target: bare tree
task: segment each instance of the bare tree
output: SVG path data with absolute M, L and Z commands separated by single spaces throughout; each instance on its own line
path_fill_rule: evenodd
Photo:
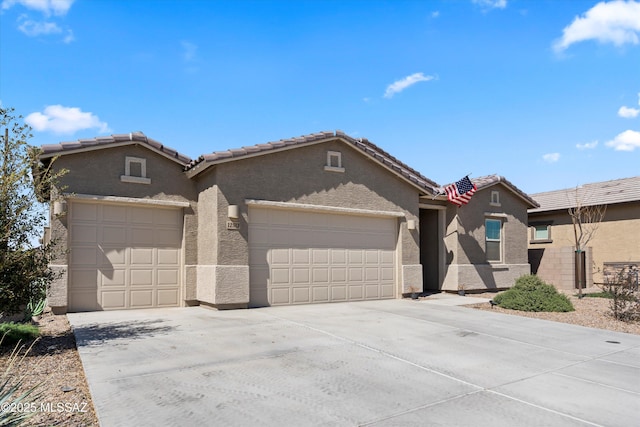
M 576 257 L 576 272 L 577 276 L 579 298 L 582 298 L 582 288 L 586 277 L 584 252 L 595 235 L 606 213 L 606 205 L 588 205 L 583 193 L 579 193 L 579 188 L 576 188 L 574 206 L 568 209 L 573 225 L 574 233 Z

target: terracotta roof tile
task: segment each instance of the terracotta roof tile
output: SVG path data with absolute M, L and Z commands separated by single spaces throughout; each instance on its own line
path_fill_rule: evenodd
M 189 157 L 184 155 L 169 147 L 165 146 L 161 143 L 148 137 L 141 132 L 133 132 L 128 134 L 119 134 L 108 136 L 100 136 L 95 138 L 85 139 L 80 139 L 76 141 L 64 142 L 57 144 L 50 144 L 41 146 L 42 154 L 46 156 L 61 154 L 78 150 L 94 148 L 98 146 L 105 146 L 111 144 L 126 142 L 142 143 L 175 159 L 181 164 L 186 165 L 193 161 Z
M 520 189 L 504 177 L 496 174 L 485 176 L 470 179 L 476 185 L 479 190 L 501 183 L 512 190 L 515 193 L 525 200 L 529 203 L 531 207 L 537 207 L 538 205 L 537 201 Z

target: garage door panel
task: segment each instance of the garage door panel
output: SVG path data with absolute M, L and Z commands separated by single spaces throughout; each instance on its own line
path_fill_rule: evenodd
M 176 248 L 181 246 L 181 230 L 171 229 L 155 229 L 153 233 L 154 239 L 154 245 L 161 247 L 176 247 Z
M 293 249 L 292 252 L 292 261 L 293 265 L 308 265 L 310 260 L 310 251 L 307 249 Z
M 332 249 L 331 252 L 331 262 L 333 265 L 342 264 L 347 264 L 347 251 L 342 249 Z
M 393 288 L 394 288 L 393 284 L 383 284 L 380 286 L 381 292 L 381 298 L 392 298 L 394 295 Z
M 272 304 L 276 305 L 283 304 L 281 305 L 291 304 L 290 293 L 290 288 L 271 288 L 271 300 Z
M 386 282 L 393 281 L 394 279 L 394 271 L 393 267 L 382 267 L 380 268 L 381 276 L 381 280 Z
M 153 286 L 153 281 L 154 271 L 151 269 L 136 269 L 134 270 L 130 270 L 130 284 L 132 287 L 139 286 Z
M 311 300 L 310 296 L 311 290 L 309 287 L 305 287 L 301 288 L 294 287 L 292 291 L 292 295 L 293 299 L 292 303 L 297 304 L 307 303 L 311 302 Z
M 347 289 L 346 285 L 342 286 L 335 286 L 335 285 L 330 288 L 331 290 L 331 300 L 334 301 L 346 301 L 347 299 Z
M 288 265 L 291 263 L 290 258 L 290 249 L 285 248 L 283 249 L 274 249 L 268 252 L 271 254 L 269 261 L 271 265 Z
M 350 267 L 349 270 L 349 282 L 362 282 L 364 278 L 363 269 L 360 267 Z
M 70 291 L 73 291 L 83 289 L 87 290 L 92 291 L 95 299 L 97 289 L 98 281 L 98 272 L 94 269 L 85 269 L 77 268 L 70 271 L 69 276 L 70 274 Z
M 313 267 L 312 270 L 312 277 L 313 283 L 317 284 L 320 283 L 329 283 L 329 268 L 327 267 Z
M 140 290 L 130 290 L 130 304 L 131 308 L 149 308 L 154 306 L 153 301 L 153 290 L 149 289 L 144 289 Z
M 130 222 L 138 224 L 153 224 L 154 216 L 154 208 L 136 207 L 129 207 L 129 213 Z
M 102 208 L 102 220 L 105 222 L 110 222 L 127 223 L 127 208 L 123 206 L 113 205 L 104 205 Z
M 365 299 L 379 299 L 380 297 L 380 289 L 379 285 L 375 284 L 377 285 L 365 285 Z
M 363 286 L 361 285 L 352 285 L 354 286 L 350 286 L 347 288 L 348 296 L 349 300 L 359 300 L 363 299 L 364 295 Z
M 277 305 L 387 298 L 394 297 L 397 228 L 396 218 L 364 217 L 359 216 L 250 207 L 249 216 L 250 276 L 251 305 Z
M 271 283 L 274 285 L 289 284 L 290 280 L 289 269 L 287 268 L 273 268 L 271 271 L 272 276 L 271 279 Z
M 81 244 L 83 243 L 94 244 L 98 242 L 98 233 L 94 225 L 90 224 L 73 224 L 71 227 L 71 244 Z
M 293 268 L 292 271 L 292 284 L 309 284 L 310 282 L 310 271 L 308 267 L 306 268 Z
M 70 252 L 70 262 L 75 266 L 80 267 L 91 266 L 95 266 L 100 258 L 98 255 L 99 251 L 97 247 L 73 247 Z
M 178 209 L 153 208 L 111 204 L 72 202 L 70 209 L 70 230 L 71 236 L 69 278 L 69 311 L 121 309 L 179 305 L 179 299 L 182 276 L 182 211 Z
M 132 246 L 153 246 L 154 242 L 154 228 L 139 228 L 131 228 L 131 237 L 130 242 Z
M 317 303 L 329 302 L 330 301 L 329 296 L 329 287 L 327 286 L 315 286 L 313 287 L 312 288 L 312 302 Z
M 126 294 L 125 290 L 115 290 L 111 291 L 101 291 L 101 305 L 102 309 L 107 310 L 118 309 L 122 309 L 126 308 Z
M 157 279 L 156 283 L 158 287 L 165 286 L 171 286 L 175 287 L 179 285 L 179 280 L 180 278 L 178 269 L 169 269 L 165 270 L 157 270 Z
M 329 265 L 329 249 L 312 249 L 312 260 L 314 265 L 325 264 Z
M 71 211 L 71 216 L 73 221 L 96 221 L 98 218 L 98 212 L 97 205 L 89 204 L 73 204 Z
M 153 248 L 130 248 L 130 266 L 141 266 L 148 265 L 153 263 L 153 252 L 154 252 Z
M 109 270 L 101 270 L 102 276 L 102 287 L 122 287 L 126 286 L 126 281 L 127 269 L 113 269 L 113 268 Z
M 366 267 L 365 270 L 365 281 L 368 282 L 379 282 L 380 280 L 380 276 L 378 267 Z
M 123 247 L 127 243 L 126 228 L 119 226 L 103 226 L 100 232 L 100 240 L 102 244 L 106 245 L 111 244 L 115 244 L 119 245 Z
M 98 261 L 99 265 L 109 267 L 109 266 L 122 265 L 126 264 L 126 252 L 125 248 L 121 247 L 102 247 L 100 260 Z
M 93 311 L 99 309 L 97 298 L 97 293 L 95 289 L 90 290 L 80 289 L 75 288 L 74 291 L 69 293 L 69 305 L 73 307 L 77 311 Z
M 334 283 L 345 283 L 347 279 L 347 274 L 346 276 L 347 269 L 342 267 L 335 267 L 331 268 L 331 282 Z
M 178 289 L 157 289 L 157 306 L 162 307 L 177 306 L 179 302 L 179 294 Z
M 157 249 L 157 262 L 158 266 L 175 266 L 179 265 L 180 261 L 180 251 L 177 249 Z

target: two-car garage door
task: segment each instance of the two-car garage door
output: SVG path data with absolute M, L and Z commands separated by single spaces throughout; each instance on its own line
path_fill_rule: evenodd
M 397 218 L 348 215 L 318 212 L 251 207 L 249 211 L 250 279 L 250 305 L 255 306 L 297 304 L 393 298 L 395 294 Z
M 134 205 L 75 202 L 71 203 L 68 220 L 70 224 L 68 310 L 73 311 L 84 311 L 137 308 L 178 306 L 180 298 L 182 254 L 182 209 Z

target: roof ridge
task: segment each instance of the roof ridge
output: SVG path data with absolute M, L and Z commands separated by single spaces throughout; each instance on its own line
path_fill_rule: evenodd
M 213 163 L 235 158 L 241 158 L 248 155 L 255 154 L 289 146 L 304 144 L 332 138 L 340 138 L 376 160 L 396 173 L 418 186 L 433 193 L 438 184 L 396 158 L 366 138 L 354 138 L 339 130 L 334 131 L 322 131 L 305 135 L 249 146 L 221 151 L 215 151 L 211 153 L 202 155 L 185 165 L 185 171 L 192 170 L 205 161 Z
M 47 155 L 68 151 L 89 149 L 100 146 L 128 142 L 142 143 L 175 159 L 180 163 L 185 165 L 192 161 L 190 157 L 180 153 L 176 150 L 158 141 L 148 137 L 141 131 L 135 131 L 125 134 L 113 134 L 109 136 L 99 136 L 91 138 L 81 138 L 75 141 L 71 141 L 61 142 L 57 144 L 46 144 L 41 146 L 42 154 Z

